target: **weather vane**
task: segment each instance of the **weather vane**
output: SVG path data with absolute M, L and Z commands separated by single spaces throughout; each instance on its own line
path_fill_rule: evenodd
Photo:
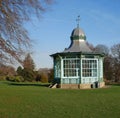
M 77 24 L 77 27 L 79 28 L 80 16 L 80 14 L 76 20 Z

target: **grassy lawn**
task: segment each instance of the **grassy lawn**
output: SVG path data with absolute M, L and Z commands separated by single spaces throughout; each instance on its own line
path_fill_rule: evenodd
M 28 83 L 24 84 L 14 84 L 7 82 L 0 82 L 0 118 L 119 118 L 120 116 L 120 86 L 112 86 L 108 88 L 99 89 L 83 90 L 71 90 L 55 89 L 51 89 L 47 87 L 42 84 L 38 84 L 34 83 L 32 84 Z

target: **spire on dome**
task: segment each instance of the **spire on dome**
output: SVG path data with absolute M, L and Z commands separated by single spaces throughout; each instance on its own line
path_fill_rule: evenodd
M 77 28 L 79 28 L 80 16 L 80 14 L 76 20 L 77 24 Z

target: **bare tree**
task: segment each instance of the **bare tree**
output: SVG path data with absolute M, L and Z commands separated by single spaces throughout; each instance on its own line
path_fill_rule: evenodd
M 106 55 L 110 54 L 109 53 L 109 49 L 106 45 L 100 44 L 96 46 L 94 50 L 95 52 L 104 53 Z
M 16 73 L 14 67 L 10 66 L 0 65 L 0 76 L 4 76 L 2 75 L 7 76 L 12 76 L 16 75 Z
M 120 44 L 116 44 L 114 45 L 109 49 L 107 46 L 99 44 L 99 45 L 96 46 L 94 50 L 96 52 L 104 53 L 105 54 L 104 59 L 104 78 L 107 80 L 118 82 L 120 82 Z
M 112 64 L 113 66 L 112 62 L 113 64 L 113 60 L 110 54 L 109 53 L 109 49 L 106 45 L 100 44 L 99 44 L 94 48 L 94 52 L 103 53 L 104 55 L 104 65 L 103 63 L 104 67 L 104 79 L 108 80 L 112 80 L 112 74 L 113 76 L 112 72 L 113 74 L 113 69 Z
M 104 65 L 103 63 L 104 67 L 103 65 L 104 69 L 103 67 L 104 71 L 104 79 L 112 81 L 114 80 L 113 74 L 114 70 L 113 71 L 114 67 L 114 61 L 111 55 L 106 55 L 104 58 Z
M 113 45 L 111 48 L 111 52 L 114 60 L 114 66 L 113 71 L 114 69 L 113 73 L 115 82 L 120 82 L 120 44 L 115 44 L 117 45 Z
M 47 6 L 48 5 L 53 1 L 51 0 L 0 0 L 0 59 L 1 57 L 0 61 L 1 63 L 6 62 L 12 57 L 21 63 L 20 56 L 23 51 L 23 49 L 26 49 L 26 47 L 30 46 L 31 40 L 30 42 L 30 37 L 29 37 L 26 29 L 24 28 L 23 23 L 26 21 L 30 20 L 30 14 L 34 14 L 38 17 L 40 16 L 42 12 L 44 12 Z
M 112 56 L 117 59 L 117 60 L 120 64 L 120 44 L 115 44 L 117 45 L 113 45 L 111 48 Z

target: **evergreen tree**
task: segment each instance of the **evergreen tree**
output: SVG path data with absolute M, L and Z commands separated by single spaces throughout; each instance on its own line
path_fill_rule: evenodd
M 22 76 L 22 67 L 20 65 L 17 69 L 17 74 L 21 76 Z
M 22 74 L 23 78 L 27 81 L 32 81 L 36 78 L 36 74 L 34 70 L 35 69 L 35 65 L 33 60 L 30 54 L 28 53 L 23 62 L 23 65 L 24 69 L 22 70 Z
M 24 79 L 24 81 L 31 81 L 35 80 L 37 75 L 36 71 L 34 71 L 35 66 L 34 63 L 34 62 L 30 54 L 28 53 L 25 58 L 23 62 L 23 70 L 21 66 L 20 65 L 17 69 L 17 73 L 18 75 L 23 77 Z
M 29 69 L 24 68 L 22 72 L 22 76 L 25 80 L 26 81 L 30 81 L 31 82 L 36 79 L 35 76 L 36 76 L 34 71 Z
M 23 65 L 24 69 L 34 70 L 35 69 L 35 65 L 33 60 L 30 54 L 28 53 L 23 62 Z

